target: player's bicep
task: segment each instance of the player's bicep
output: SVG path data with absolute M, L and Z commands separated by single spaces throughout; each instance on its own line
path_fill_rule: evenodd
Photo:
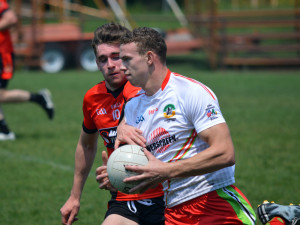
M 218 143 L 219 141 L 228 140 L 226 139 L 230 138 L 230 133 L 228 127 L 226 123 L 221 123 L 216 125 L 215 125 L 204 130 L 199 133 L 198 134 L 199 137 L 210 145 Z
M 199 94 L 193 94 L 189 93 L 184 103 L 185 105 L 185 109 L 187 117 L 191 122 L 194 126 L 197 132 L 198 133 L 218 124 L 225 122 L 225 120 L 221 112 L 220 107 L 218 101 L 216 97 L 211 90 L 209 93 L 200 86 L 196 87 L 198 88 L 194 87 L 194 92 Z
M 225 122 L 213 126 L 198 133 L 198 136 L 207 143 L 208 143 L 210 150 L 215 152 L 216 155 L 223 155 L 226 157 L 226 161 L 228 160 L 229 163 L 234 163 L 234 148 L 232 140 L 229 129 L 226 123 Z
M 80 143 L 83 147 L 84 148 L 91 148 L 93 149 L 97 147 L 97 142 L 99 134 L 98 132 L 90 133 L 88 133 L 82 128 L 80 136 Z

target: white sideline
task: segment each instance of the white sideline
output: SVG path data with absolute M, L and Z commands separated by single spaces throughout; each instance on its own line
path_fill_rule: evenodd
M 3 156 L 10 158 L 18 159 L 23 161 L 32 162 L 44 165 L 47 165 L 57 169 L 60 169 L 64 171 L 68 171 L 73 172 L 74 170 L 74 168 L 72 167 L 60 164 L 47 160 L 45 160 L 28 155 L 20 154 L 15 154 L 7 150 L 0 149 L 0 155 Z

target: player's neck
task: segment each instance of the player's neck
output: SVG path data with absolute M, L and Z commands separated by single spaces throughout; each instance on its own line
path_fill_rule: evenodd
M 165 66 L 160 67 L 162 68 L 157 68 L 151 73 L 147 82 L 144 88 L 145 93 L 147 96 L 151 96 L 161 89 L 163 82 L 167 74 L 168 70 L 169 69 Z

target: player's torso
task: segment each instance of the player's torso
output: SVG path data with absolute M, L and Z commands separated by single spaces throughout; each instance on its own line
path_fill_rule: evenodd
M 133 125 L 137 127 L 143 131 L 143 135 L 147 141 L 147 149 L 158 158 L 166 162 L 179 160 L 183 157 L 188 157 L 188 158 L 197 153 L 198 149 L 195 147 L 205 143 L 199 139 L 192 123 L 186 116 L 184 106 L 183 107 L 184 96 L 181 96 L 176 90 L 176 84 L 169 84 L 164 90 L 160 90 L 153 96 L 149 97 L 145 95 L 139 98 L 139 101 L 135 103 L 136 107 L 132 115 Z
M 13 47 L 11 39 L 10 32 L 7 28 L 6 30 L 0 31 L 0 53 L 7 52 L 13 52 Z M 6 1 L 1 0 L 0 3 L 0 19 L 1 19 L 3 12 L 4 14 L 6 10 L 10 8 L 9 7 Z
M 100 134 L 104 141 L 106 148 L 113 148 L 114 146 L 115 139 L 117 135 L 117 127 L 119 123 L 121 116 L 124 103 L 125 102 L 122 93 L 115 97 L 110 93 L 100 93 L 95 95 L 93 101 L 94 103 L 90 114 Z
M 0 53 L 9 52 L 13 52 L 13 47 L 9 31 L 7 29 L 6 31 L 0 32 Z

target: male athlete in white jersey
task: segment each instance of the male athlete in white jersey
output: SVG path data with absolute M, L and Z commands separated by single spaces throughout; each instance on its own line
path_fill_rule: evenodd
M 239 189 L 233 185 L 235 181 L 234 177 L 235 161 L 234 149 L 229 130 L 220 109 L 216 95 L 206 86 L 197 81 L 172 72 L 166 67 L 166 45 L 159 33 L 152 29 L 144 27 L 135 29 L 121 38 L 121 50 L 120 54 L 123 64 L 122 68 L 125 72 L 126 76 L 132 85 L 142 87 L 142 91 L 125 106 L 125 123 L 141 130 L 146 141 L 145 153 L 150 161 L 145 167 L 126 165 L 126 169 L 140 173 L 140 175 L 125 179 L 125 182 L 134 181 L 142 182 L 130 191 L 138 190 L 143 191 L 154 185 L 161 182 L 164 188 L 166 207 L 165 214 L 166 220 L 165 225 L 177 224 L 255 224 L 256 216 L 249 202 Z M 118 127 L 118 136 L 123 135 Z M 125 140 L 119 137 L 116 146 L 118 145 L 120 140 Z M 140 139 L 136 142 L 143 144 Z
M 127 81 L 123 71 L 119 70 L 122 63 L 119 57 L 120 47 L 119 39 L 128 29 L 118 24 L 112 22 L 101 26 L 95 30 L 92 45 L 96 58 L 97 65 L 103 76 L 104 80 L 98 83 L 88 90 L 84 98 L 82 107 L 84 116 L 81 132 L 78 142 L 75 155 L 75 165 L 73 185 L 69 198 L 61 208 L 61 220 L 63 225 L 70 225 L 77 220 L 77 215 L 79 212 L 81 195 L 87 178 L 96 156 L 98 139 L 99 133 L 103 140 L 109 156 L 112 153 L 116 136 L 116 129 L 123 113 L 123 107 L 128 100 L 138 92 L 140 88 L 134 87 Z M 111 191 L 111 199 L 108 203 L 108 208 L 102 225 L 164 225 L 164 208 L 163 193 L 161 185 L 149 190 L 142 194 L 124 194 L 115 190 L 108 181 L 106 170 L 107 154 L 102 151 L 102 156 L 103 166 L 97 168 L 96 175 L 96 180 L 100 183 L 99 188 Z

